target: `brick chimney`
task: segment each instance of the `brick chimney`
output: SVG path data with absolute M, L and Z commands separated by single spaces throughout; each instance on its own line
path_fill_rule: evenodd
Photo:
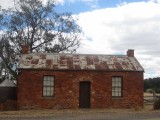
M 132 49 L 128 49 L 127 54 L 128 57 L 134 57 L 134 50 Z
M 21 46 L 22 49 L 21 52 L 23 54 L 28 54 L 29 52 L 29 45 L 25 45 L 27 44 Z

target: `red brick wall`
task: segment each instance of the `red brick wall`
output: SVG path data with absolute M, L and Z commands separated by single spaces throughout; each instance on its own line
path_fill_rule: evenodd
M 90 102 L 91 104 L 91 108 L 108 108 L 112 107 L 117 108 L 127 108 L 134 107 L 138 106 L 143 107 L 143 72 L 116 72 L 94 71 L 48 71 L 21 70 L 21 73 L 19 74 L 18 83 L 18 88 L 17 95 L 18 99 L 17 101 L 19 110 L 20 109 L 38 109 L 45 108 L 49 109 L 56 108 L 72 108 L 74 109 L 79 107 L 79 82 L 82 81 L 90 81 L 91 83 L 91 98 Z M 50 98 L 48 98 L 42 97 L 42 89 L 43 75 L 53 75 L 55 78 L 55 88 L 54 97 Z M 123 97 L 118 99 L 113 99 L 112 96 L 112 76 L 122 76 L 123 78 Z

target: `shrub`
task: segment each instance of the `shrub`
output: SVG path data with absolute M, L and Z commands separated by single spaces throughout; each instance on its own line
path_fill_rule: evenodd
M 153 108 L 156 110 L 160 109 L 160 98 L 154 102 L 154 104 Z
M 147 89 L 146 92 L 149 93 L 153 93 L 151 94 L 155 93 L 155 90 L 151 89 Z

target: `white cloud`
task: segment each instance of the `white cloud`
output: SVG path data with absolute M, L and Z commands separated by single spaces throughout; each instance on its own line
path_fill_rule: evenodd
M 0 3 L 0 7 L 1 5 L 2 9 L 7 9 L 14 6 L 14 0 L 1 0 Z M 52 0 L 55 1 L 56 4 L 64 4 L 65 0 Z M 45 4 L 47 0 L 43 0 L 41 1 Z
M 149 1 L 157 3 L 160 3 L 160 0 L 149 0 Z
M 56 4 L 62 4 L 63 5 L 65 1 L 63 0 L 52 0 L 55 1 Z M 42 1 L 46 1 L 48 0 L 44 0 Z
M 135 54 L 137 58 L 145 69 L 145 77 L 153 77 L 160 76 L 160 46 L 159 48 L 160 38 L 160 4 L 156 2 L 157 3 L 153 2 L 149 1 L 150 2 L 143 2 L 127 3 L 114 8 L 109 8 L 82 13 L 78 15 L 79 19 L 78 23 L 82 28 L 85 34 L 87 39 L 86 39 L 82 41 L 84 45 L 76 52 L 86 53 L 109 54 L 119 54 L 117 53 L 125 54 L 126 49 L 135 49 Z
M 0 3 L 0 7 L 1 5 L 2 9 L 6 9 L 13 6 L 14 4 L 14 0 L 1 0 Z
M 82 53 L 105 54 L 125 54 L 127 49 L 135 49 L 135 54 L 137 58 L 145 69 L 145 77 L 153 77 L 160 76 L 160 49 L 159 45 L 160 41 L 160 4 L 160 0 L 148 0 L 148 2 L 140 2 L 128 3 L 122 4 L 114 8 L 109 8 L 97 10 L 91 12 L 87 12 L 79 14 L 79 19 L 78 23 L 82 28 L 86 36 L 82 42 L 83 44 L 80 49 L 77 50 L 77 52 Z M 75 2 L 79 1 L 87 3 L 95 3 L 99 0 L 58 0 L 58 2 L 62 4 L 69 1 L 71 2 Z M 3 8 L 7 8 L 8 6 L 12 6 L 13 4 L 12 0 L 1 0 L 0 4 Z
M 83 2 L 87 5 L 94 9 L 94 8 L 98 8 L 99 7 L 98 4 L 98 0 L 52 0 L 57 4 L 61 4 L 62 5 L 66 2 L 72 3 L 77 2 Z M 7 9 L 14 6 L 14 0 L 1 0 L 0 5 L 2 8 L 3 9 Z M 45 4 L 47 0 L 43 0 L 41 1 Z

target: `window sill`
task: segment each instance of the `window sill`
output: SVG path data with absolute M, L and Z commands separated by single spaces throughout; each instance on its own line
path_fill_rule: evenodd
M 42 99 L 55 99 L 55 97 L 42 97 Z
M 112 97 L 112 99 L 117 100 L 123 99 L 123 97 Z

